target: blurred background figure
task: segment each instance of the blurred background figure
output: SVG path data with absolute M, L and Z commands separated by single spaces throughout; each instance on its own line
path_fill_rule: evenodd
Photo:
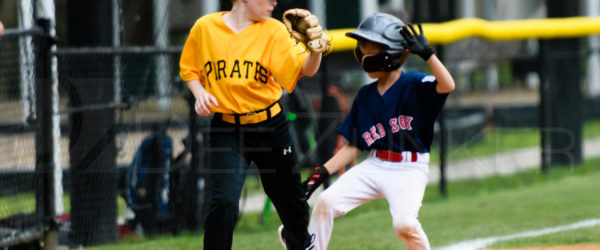
M 60 217 L 59 244 L 73 248 L 116 243 L 122 238 L 152 235 L 154 228 L 130 228 L 128 222 L 136 219 L 135 213 L 127 213 L 127 174 L 142 142 L 153 135 L 153 125 L 171 121 L 165 133 L 172 141 L 170 171 L 166 172 L 167 159 L 144 180 L 154 179 L 156 189 L 169 191 L 146 193 L 155 202 L 168 199 L 168 215 L 175 232 L 202 232 L 214 181 L 210 172 L 210 118 L 196 116 L 194 108 L 195 101 L 176 70 L 182 47 L 197 16 L 232 9 L 232 0 L 199 1 L 183 0 L 32 0 L 0 1 L 0 143 L 0 167 L 0 250 L 8 240 L 2 230 L 9 228 L 11 235 L 27 235 L 39 231 L 35 221 L 46 200 L 54 200 Z M 525 37 L 491 41 L 479 35 L 445 43 L 445 35 L 431 40 L 440 58 L 456 79 L 456 89 L 448 99 L 435 130 L 429 180 L 440 193 L 439 198 L 434 192 L 424 201 L 430 209 L 439 205 L 441 211 L 418 217 L 426 228 L 447 214 L 460 218 L 452 209 L 443 209 L 447 202 L 438 202 L 447 191 L 447 199 L 484 196 L 501 206 L 510 203 L 491 198 L 493 190 L 476 181 L 471 189 L 454 182 L 491 177 L 492 188 L 526 190 L 526 186 L 535 186 L 533 181 L 556 177 L 555 171 L 569 178 L 574 174 L 584 178 L 597 177 L 588 169 L 599 170 L 600 164 L 591 159 L 600 157 L 600 38 L 598 32 L 553 39 L 540 37 L 542 29 L 535 29 Z M 515 21 L 514 34 L 530 21 L 545 23 L 545 18 L 591 17 L 580 23 L 600 21 L 600 1 L 536 0 L 349 0 L 279 0 L 271 16 L 278 19 L 290 8 L 304 8 L 319 17 L 320 25 L 330 33 L 358 25 L 359 21 L 376 12 L 388 13 L 414 23 L 423 23 L 426 34 L 434 34 L 436 25 L 466 18 L 477 18 L 494 24 Z M 335 132 L 367 76 L 354 60 L 353 51 L 336 45 L 341 39 L 333 39 L 336 51 L 325 57 L 316 76 L 299 78 L 286 108 L 303 177 L 309 174 L 311 168 L 329 158 L 344 142 Z M 476 224 L 472 228 L 503 229 L 513 232 L 529 230 L 529 225 L 557 225 L 573 218 L 597 217 L 599 198 L 590 188 L 600 187 L 596 182 L 578 182 L 584 192 L 560 187 L 553 181 L 549 200 L 539 193 L 526 201 L 542 213 L 496 214 L 497 218 L 446 224 L 468 228 L 467 222 Z M 239 205 L 240 236 L 244 237 L 245 229 L 278 224 L 271 201 L 267 203 L 257 167 L 250 165 Z M 389 231 L 388 217 L 346 219 L 369 229 L 352 241 L 343 238 L 336 241 L 336 249 L 388 249 L 397 248 L 383 241 L 373 241 L 372 235 Z M 56 169 L 63 169 L 64 176 L 56 175 L 54 191 L 36 182 L 37 170 L 42 171 L 41 156 L 53 156 Z M 45 81 L 41 69 L 52 74 L 56 100 L 55 104 L 44 104 L 38 86 Z M 56 130 L 50 132 L 37 125 L 40 107 L 54 107 Z M 51 20 L 49 33 L 56 35 L 56 45 L 47 49 L 38 21 L 41 17 Z M 274 249 L 279 243 L 272 227 L 264 245 L 234 245 L 234 248 Z M 430 238 L 446 240 L 432 244 L 439 246 L 452 242 L 442 233 L 457 231 L 436 226 Z M 416 57 L 407 60 L 407 70 L 426 72 L 427 64 Z M 491 211 L 511 211 L 486 203 L 486 208 L 465 211 L 466 217 Z M 388 204 L 378 204 L 367 209 L 389 216 Z M 554 30 L 571 34 L 580 24 Z M 482 230 L 463 233 L 468 238 L 480 238 Z M 555 205 L 560 197 L 565 205 L 578 204 L 574 210 Z M 54 147 L 53 153 L 37 154 L 43 147 Z M 455 27 L 463 29 L 476 23 L 467 21 Z M 157 233 L 172 232 L 156 223 Z M 40 246 L 41 238 L 22 243 Z M 589 238 L 597 242 L 596 226 Z M 150 222 L 159 222 L 163 218 L 149 216 Z M 202 249 L 202 242 L 194 241 L 194 248 Z M 41 143 L 43 138 L 52 139 L 53 143 Z M 504 224 L 492 227 L 490 221 Z M 56 60 L 45 60 L 50 53 Z M 12 242 L 23 242 L 14 236 Z

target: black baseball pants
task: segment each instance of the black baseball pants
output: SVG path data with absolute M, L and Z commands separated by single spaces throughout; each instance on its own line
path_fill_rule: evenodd
M 257 165 L 264 191 L 272 201 L 287 232 L 286 242 L 290 249 L 303 249 L 308 236 L 307 228 L 309 207 L 301 184 L 299 166 L 296 166 L 297 160 L 288 122 L 283 111 L 275 116 L 265 121 L 255 124 L 237 125 L 222 121 L 219 114 L 215 114 L 211 122 L 210 141 L 210 176 L 213 180 L 212 192 L 207 216 L 204 227 L 204 249 L 210 250 L 219 249 L 231 249 L 233 233 L 237 219 L 239 209 L 238 205 L 247 170 L 251 161 Z M 272 240 L 277 240 L 276 231 Z

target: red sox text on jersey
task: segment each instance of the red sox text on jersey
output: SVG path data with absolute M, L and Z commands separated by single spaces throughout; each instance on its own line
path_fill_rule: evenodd
M 373 126 L 367 131 L 362 134 L 362 138 L 363 138 L 369 147 L 372 144 L 377 140 L 386 137 L 386 131 L 381 123 L 377 123 L 377 124 Z M 389 124 L 392 133 L 396 133 L 402 130 L 412 130 L 411 122 L 413 121 L 413 117 L 411 116 L 400 115 L 398 118 L 394 117 L 389 120 Z

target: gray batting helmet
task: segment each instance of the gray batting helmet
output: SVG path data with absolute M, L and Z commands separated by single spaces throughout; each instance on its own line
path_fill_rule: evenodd
M 405 43 L 404 38 L 400 35 L 400 31 L 405 24 L 398 18 L 389 14 L 383 13 L 376 13 L 363 20 L 355 31 L 346 33 L 346 36 L 356 39 L 360 38 L 381 44 L 387 47 L 387 51 L 391 54 L 401 52 L 405 50 L 404 42 Z

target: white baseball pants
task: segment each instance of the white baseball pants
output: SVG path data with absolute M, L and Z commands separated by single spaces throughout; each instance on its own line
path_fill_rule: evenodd
M 419 154 L 427 157 L 427 161 L 421 162 L 392 162 L 380 160 L 371 154 L 367 159 L 352 168 L 339 178 L 327 189 L 320 194 L 314 207 L 309 224 L 309 234 L 315 234 L 314 245 L 313 249 L 318 250 L 326 249 L 332 233 L 334 218 L 341 216 L 362 204 L 378 198 L 386 198 L 390 206 L 390 210 L 393 220 L 393 227 L 397 235 L 405 244 L 408 250 L 431 249 L 428 240 L 417 218 L 427 182 L 427 174 L 429 170 L 428 161 L 428 154 Z

